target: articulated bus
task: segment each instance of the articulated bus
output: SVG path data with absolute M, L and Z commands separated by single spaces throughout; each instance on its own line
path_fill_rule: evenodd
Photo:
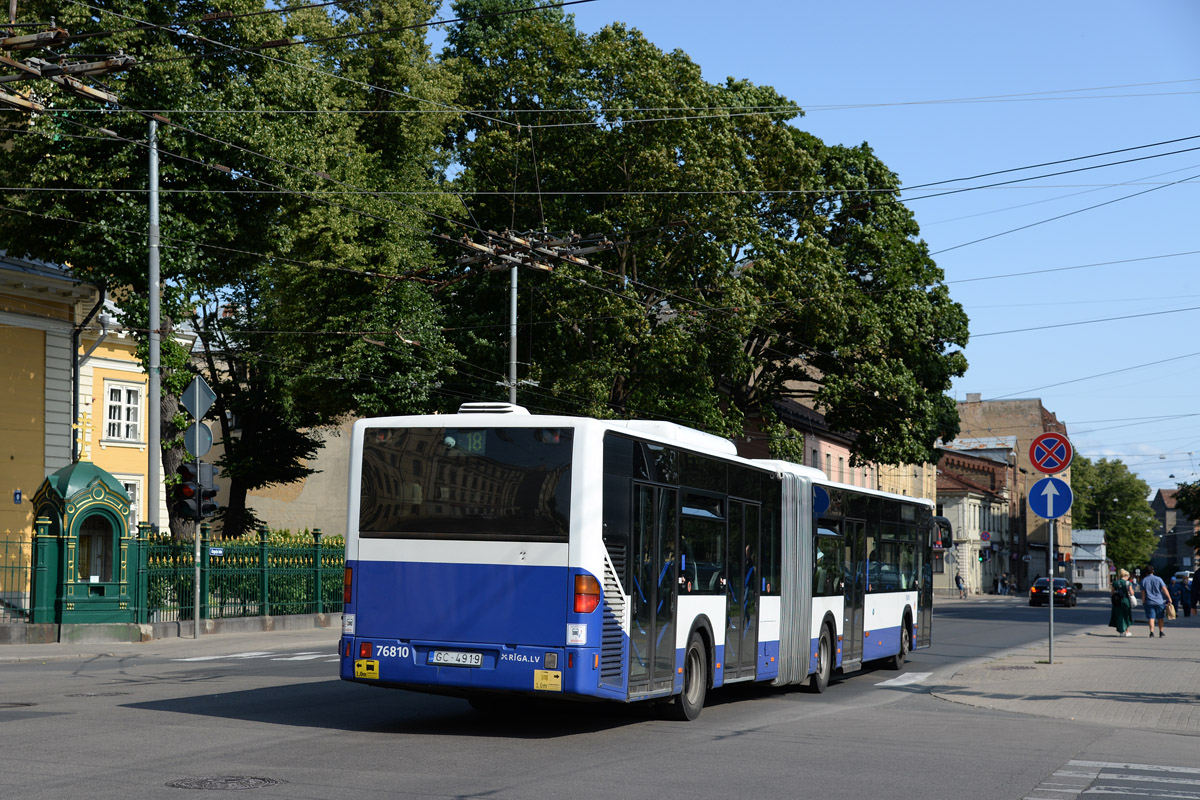
M 899 669 L 911 649 L 930 646 L 933 541 L 949 538 L 949 524 L 925 501 L 831 482 L 820 470 L 784 462 L 741 458 L 730 441 L 671 423 L 533 415 L 517 405 L 465 404 L 457 414 L 364 419 L 355 423 L 352 436 L 340 677 L 349 681 L 466 697 L 478 709 L 493 709 L 521 695 L 616 701 L 669 701 L 681 720 L 698 717 L 710 689 L 738 682 L 757 681 L 824 691 L 832 675 L 878 660 Z

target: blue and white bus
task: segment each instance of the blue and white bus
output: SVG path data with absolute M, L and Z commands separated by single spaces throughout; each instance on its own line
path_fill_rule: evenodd
M 823 692 L 834 672 L 851 672 L 870 660 L 901 667 L 909 650 L 931 644 L 932 544 L 950 533 L 930 502 L 831 482 L 818 470 L 785 462 L 742 459 L 730 441 L 672 423 L 532 415 L 516 405 L 479 403 L 463 405 L 458 414 L 364 419 L 355 423 L 352 436 L 340 677 L 348 681 L 463 696 L 482 709 L 521 694 L 615 701 L 671 700 L 680 719 L 695 719 L 710 689 L 741 681 L 804 685 Z

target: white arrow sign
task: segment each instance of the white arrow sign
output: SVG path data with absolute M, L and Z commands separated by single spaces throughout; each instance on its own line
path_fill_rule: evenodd
M 1054 512 L 1054 501 L 1058 494 L 1053 482 L 1047 480 L 1042 493 L 1046 503 L 1046 518 L 1054 519 L 1058 516 Z

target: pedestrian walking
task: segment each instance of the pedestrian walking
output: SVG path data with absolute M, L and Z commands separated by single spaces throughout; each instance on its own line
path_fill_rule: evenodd
M 967 593 L 965 583 L 960 573 L 956 573 L 955 579 L 955 583 L 959 593 L 959 599 L 966 599 Z
M 1133 624 L 1132 607 L 1134 592 L 1132 584 L 1129 580 L 1129 572 L 1122 568 L 1118 573 L 1118 578 L 1113 581 L 1111 595 L 1112 609 L 1108 626 L 1116 628 L 1119 637 L 1132 637 L 1131 628 Z
M 1000 595 L 1009 595 L 1009 578 L 1007 572 L 1001 574 L 1000 583 Z
M 1142 598 L 1151 637 L 1154 636 L 1155 619 L 1158 621 L 1158 634 L 1160 638 L 1165 636 L 1163 629 L 1166 616 L 1166 605 L 1173 602 L 1170 593 L 1162 579 L 1154 574 L 1154 568 L 1151 564 L 1145 571 L 1145 577 L 1141 580 Z
M 1185 617 L 1190 617 L 1192 606 L 1191 581 L 1190 575 L 1179 580 L 1177 591 L 1175 595 L 1175 603 L 1177 611 L 1181 611 Z

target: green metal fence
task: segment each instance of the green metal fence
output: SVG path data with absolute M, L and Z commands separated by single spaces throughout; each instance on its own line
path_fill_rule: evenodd
M 323 537 L 319 529 L 301 534 L 268 531 L 265 527 L 240 539 L 209 540 L 207 526 L 202 526 L 200 567 L 201 619 L 329 613 L 341 613 L 343 605 L 344 540 L 340 537 Z M 147 604 L 150 621 L 190 620 L 194 617 L 195 543 L 173 541 L 168 536 L 152 536 L 149 543 Z
M 29 540 L 7 531 L 0 539 L 0 622 L 28 622 L 30 605 L 30 586 L 32 567 L 32 546 Z

